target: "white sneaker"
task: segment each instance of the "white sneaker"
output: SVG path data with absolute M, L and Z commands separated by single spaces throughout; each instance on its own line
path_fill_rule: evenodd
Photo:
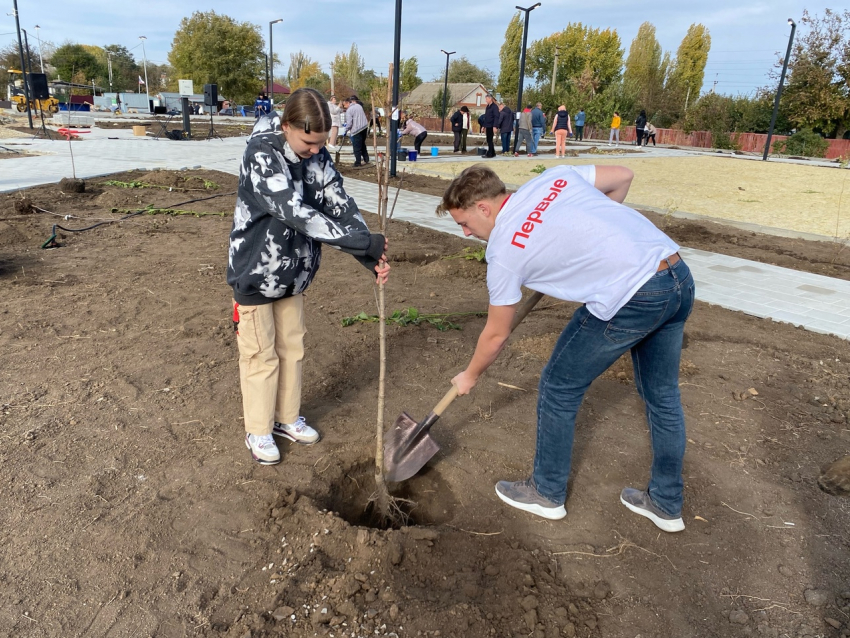
M 260 435 L 246 434 L 245 443 L 251 453 L 253 459 L 259 463 L 265 465 L 272 465 L 280 462 L 280 454 L 272 434 Z
M 283 424 L 275 421 L 273 428 L 273 433 L 286 438 L 294 442 L 307 445 L 316 443 L 320 438 L 319 433 L 307 424 L 304 416 L 299 416 L 294 424 Z

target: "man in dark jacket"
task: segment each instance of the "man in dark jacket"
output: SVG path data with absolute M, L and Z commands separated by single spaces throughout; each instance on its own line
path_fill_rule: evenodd
M 546 117 L 542 110 L 542 105 L 539 101 L 531 112 L 533 146 L 532 155 L 538 155 L 538 145 L 541 138 L 543 137 L 546 125 Z
M 485 131 L 488 147 L 488 151 L 484 157 L 488 158 L 492 158 L 496 156 L 494 145 L 494 133 L 499 124 L 500 115 L 498 106 L 492 96 L 488 94 L 486 97 L 487 104 L 484 115 L 484 123 Z
M 501 136 L 502 152 L 503 155 L 508 154 L 510 150 L 510 140 L 514 122 L 514 113 L 503 101 L 499 106 L 499 128 Z
M 450 117 L 451 128 L 454 137 L 453 146 L 453 152 L 459 152 L 461 143 L 461 135 L 463 119 L 463 115 L 460 110 L 456 110 L 454 114 Z

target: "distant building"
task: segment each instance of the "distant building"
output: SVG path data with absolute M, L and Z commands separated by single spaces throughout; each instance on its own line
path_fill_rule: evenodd
M 448 83 L 448 90 L 451 100 L 448 110 L 450 114 L 462 106 L 467 106 L 472 114 L 483 113 L 486 106 L 485 97 L 488 91 L 484 85 L 479 83 Z M 414 112 L 421 117 L 432 117 L 437 115 L 433 109 L 432 104 L 434 98 L 444 87 L 444 82 L 427 82 L 421 84 L 407 94 L 403 101 L 403 108 Z

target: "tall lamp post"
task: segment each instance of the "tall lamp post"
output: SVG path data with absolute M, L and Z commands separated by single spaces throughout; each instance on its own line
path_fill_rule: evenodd
M 269 86 L 269 80 L 270 76 L 269 71 L 269 59 L 268 54 L 264 53 L 263 54 L 265 62 L 265 81 L 266 79 L 265 85 L 268 92 Z
M 42 54 L 42 46 L 40 38 L 40 26 L 36 24 L 35 26 L 39 47 L 40 73 L 44 73 L 43 59 Z
M 108 68 L 108 72 L 109 90 L 112 94 L 113 86 L 113 75 L 111 57 L 112 53 L 109 51 L 107 51 Z
M 13 12 L 15 17 L 20 59 L 22 74 L 22 81 L 27 108 L 28 121 L 30 129 L 34 128 L 33 123 L 31 109 L 29 108 L 30 102 L 30 94 L 27 79 L 25 74 L 26 72 L 24 52 L 24 47 L 21 38 L 21 32 L 17 0 L 13 0 Z
M 402 11 L 402 0 L 395 0 L 394 38 L 393 71 L 392 99 L 390 125 L 390 175 L 396 178 L 397 162 L 398 137 L 397 135 L 399 119 L 399 94 L 401 25 Z
M 791 26 L 791 30 L 786 54 L 777 91 L 770 125 L 763 154 L 763 161 L 767 161 L 770 149 L 772 137 L 778 113 L 779 104 L 788 65 L 791 53 L 792 46 L 796 28 L 796 24 L 790 17 L 787 22 Z
M 539 2 L 528 8 L 524 8 L 519 6 L 515 8 L 525 13 L 523 33 L 520 64 L 519 82 L 518 91 L 517 114 L 522 113 L 522 100 L 526 55 L 527 37 L 530 12 L 542 4 Z M 519 121 L 517 118 L 516 128 L 514 138 L 514 152 L 516 152 L 518 145 L 518 137 Z
M 444 78 L 444 82 L 443 103 L 442 111 L 441 132 L 444 132 L 444 127 L 447 108 L 447 81 L 449 66 L 449 56 L 457 52 L 455 51 L 450 52 L 443 50 L 440 51 L 446 55 L 446 66 Z
M 274 110 L 274 60 L 273 53 L 272 30 L 272 26 L 283 21 L 283 19 L 277 19 L 269 22 L 269 55 L 270 77 L 270 86 L 269 90 L 271 106 L 272 110 Z
M 145 46 L 146 36 L 138 36 L 141 41 L 143 50 L 143 62 L 145 78 L 144 79 L 146 91 L 146 104 L 150 113 L 150 101 L 149 94 L 148 79 L 146 65 L 146 55 Z

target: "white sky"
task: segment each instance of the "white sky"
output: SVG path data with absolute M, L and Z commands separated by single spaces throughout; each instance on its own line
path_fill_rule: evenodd
M 355 41 L 369 68 L 384 74 L 393 54 L 394 0 L 314 0 L 284 4 L 206 0 L 127 2 L 37 0 L 19 0 L 21 27 L 29 31 L 31 48 L 37 49 L 36 23 L 42 38 L 58 45 L 66 41 L 97 45 L 122 44 L 142 62 L 139 35 L 148 36 L 145 45 L 147 60 L 164 64 L 179 20 L 195 11 L 214 10 L 238 20 L 260 24 L 267 40 L 270 21 L 282 17 L 285 22 L 274 25 L 274 51 L 283 62 L 276 70 L 278 77 L 287 71 L 290 52 L 303 50 L 327 71 L 336 51 L 347 51 Z M 542 0 L 542 5 L 530 13 L 529 43 L 564 28 L 568 22 L 581 22 L 592 27 L 617 29 L 626 52 L 642 21 L 654 23 L 661 46 L 674 54 L 691 23 L 703 23 L 710 31 L 712 42 L 703 90 L 709 90 L 717 79 L 716 91 L 728 94 L 748 94 L 769 83 L 768 73 L 779 55 L 784 55 L 790 31 L 787 18 L 800 19 L 804 8 L 821 16 L 828 5 L 821 1 L 805 4 L 794 0 L 756 1 L 723 0 L 687 2 L 662 0 L 650 3 L 621 0 L 576 1 Z M 402 57 L 417 56 L 422 80 L 441 79 L 446 60 L 440 49 L 453 50 L 478 65 L 498 73 L 499 52 L 507 25 L 517 4 L 495 0 L 405 0 L 402 19 Z M 0 47 L 15 41 L 15 20 L 10 14 L 0 18 Z

